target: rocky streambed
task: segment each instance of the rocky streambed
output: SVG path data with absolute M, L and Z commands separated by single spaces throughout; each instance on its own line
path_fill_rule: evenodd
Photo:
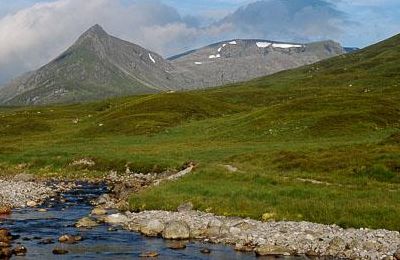
M 72 187 L 59 192 L 52 190 L 52 195 L 46 193 L 45 198 L 29 188 L 30 182 L 17 182 L 21 190 L 30 190 L 30 195 L 20 200 L 21 207 L 12 209 L 10 213 L 0 215 L 0 259 L 18 258 L 29 259 L 59 259 L 61 254 L 63 259 L 135 259 L 145 257 L 157 256 L 162 259 L 254 259 L 254 255 L 234 251 L 231 247 L 221 245 L 204 243 L 200 241 L 181 241 L 177 243 L 156 237 L 149 237 L 121 228 L 118 223 L 120 214 L 115 210 L 93 210 L 92 201 L 109 190 L 103 183 L 60 183 L 63 187 Z M 100 220 L 96 221 L 90 212 L 104 214 L 111 223 L 107 224 Z M 37 199 L 37 205 L 29 207 L 25 203 L 31 199 Z M 36 187 L 43 187 L 47 185 L 38 182 Z
M 125 214 L 120 214 L 104 217 L 103 220 L 110 223 L 118 223 L 128 230 L 138 232 L 148 236 L 159 236 L 168 239 L 194 239 L 212 243 L 219 243 L 232 245 L 237 251 L 250 252 L 258 256 L 300 256 L 314 258 L 322 257 L 326 258 L 371 259 L 400 259 L 400 236 L 399 232 L 383 230 L 355 229 L 343 229 L 335 225 L 323 225 L 306 222 L 263 222 L 247 219 L 223 217 L 198 211 L 183 209 L 179 212 L 155 211 L 149 211 L 137 213 L 126 212 Z
M 5 210 L 0 214 L 6 214 L 0 222 L 0 231 L 7 243 L 0 243 L 0 259 L 2 252 L 23 255 L 24 250 L 28 250 L 27 257 L 52 259 L 55 254 L 67 254 L 66 260 L 81 256 L 97 258 L 130 259 L 137 257 L 151 257 L 159 256 L 163 259 L 252 259 L 257 256 L 266 257 L 301 259 L 375 259 L 400 260 L 400 233 L 395 231 L 362 229 L 344 229 L 334 225 L 324 225 L 306 222 L 264 222 L 248 219 L 218 216 L 208 213 L 193 210 L 193 205 L 187 203 L 178 208 L 176 212 L 161 211 L 121 212 L 116 210 L 125 207 L 124 198 L 132 191 L 139 191 L 144 188 L 158 184 L 162 181 L 172 180 L 190 172 L 191 166 L 178 173 L 163 175 L 159 178 L 153 176 L 137 174 L 123 177 L 112 175 L 106 181 L 110 187 L 100 184 L 59 182 L 55 183 L 45 183 L 30 181 L 0 181 L 0 204 Z M 9 216 L 11 207 L 15 208 Z

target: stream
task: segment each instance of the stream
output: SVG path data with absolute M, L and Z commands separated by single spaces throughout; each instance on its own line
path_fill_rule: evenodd
M 144 252 L 159 252 L 159 259 L 239 259 L 255 259 L 254 253 L 239 253 L 229 246 L 206 244 L 199 242 L 190 242 L 184 250 L 173 250 L 168 248 L 168 242 L 160 238 L 148 238 L 136 233 L 118 229 L 114 231 L 109 231 L 109 226 L 103 225 L 90 230 L 78 229 L 73 226 L 77 220 L 88 215 L 93 207 L 89 202 L 107 191 L 107 186 L 81 183 L 78 188 L 62 194 L 57 198 L 50 199 L 40 207 L 46 209 L 46 212 L 39 212 L 37 208 L 17 209 L 9 216 L 0 220 L 0 226 L 8 229 L 20 238 L 14 241 L 14 245 L 21 244 L 29 250 L 25 257 L 14 257 L 13 259 L 136 259 Z M 83 241 L 73 244 L 60 244 L 57 239 L 64 234 L 83 236 Z M 54 248 L 66 249 L 69 253 L 61 256 L 52 254 Z M 41 244 L 44 239 L 53 239 L 55 244 Z M 210 248 L 211 254 L 204 254 L 200 252 L 202 248 Z

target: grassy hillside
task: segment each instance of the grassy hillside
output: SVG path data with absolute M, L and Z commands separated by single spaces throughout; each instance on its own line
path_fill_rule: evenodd
M 209 90 L 130 97 L 80 105 L 25 108 L 0 108 L 0 163 L 4 173 L 31 172 L 47 176 L 67 175 L 77 177 L 117 170 L 122 174 L 127 166 L 138 171 L 161 171 L 168 168 L 178 168 L 187 161 L 196 161 L 199 165 L 194 173 L 174 183 L 168 183 L 131 197 L 130 204 L 132 209 L 174 209 L 183 202 L 192 201 L 196 208 L 225 215 L 246 216 L 258 219 L 265 217 L 281 220 L 305 220 L 323 223 L 336 223 L 344 226 L 400 229 L 400 72 L 400 36 L 395 37 L 356 53 L 341 56 L 298 69 L 284 72 L 242 84 Z M 78 169 L 69 165 L 73 160 L 88 157 L 94 159 L 97 165 L 87 169 Z M 227 164 L 237 167 L 238 171 L 233 173 L 225 169 Z

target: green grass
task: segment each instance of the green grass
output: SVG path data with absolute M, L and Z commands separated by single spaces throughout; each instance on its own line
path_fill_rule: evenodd
M 3 174 L 13 174 L 23 171 L 45 176 L 64 176 L 75 177 L 100 176 L 113 169 L 123 174 L 126 167 L 141 172 L 158 172 L 168 169 L 178 169 L 187 161 L 198 162 L 195 172 L 178 181 L 164 184 L 141 193 L 132 195 L 129 202 L 132 210 L 153 209 L 174 209 L 183 202 L 191 201 L 197 209 L 228 215 L 261 219 L 264 213 L 270 213 L 277 220 L 304 220 L 330 224 L 334 223 L 347 227 L 364 227 L 400 230 L 400 103 L 400 36 L 356 53 L 341 56 L 308 66 L 240 84 L 208 90 L 118 98 L 89 104 L 63 106 L 0 108 L 0 168 Z M 90 158 L 97 162 L 95 166 L 87 168 L 72 167 L 70 162 L 82 158 Z M 225 163 L 236 167 L 240 170 L 232 174 L 225 169 Z

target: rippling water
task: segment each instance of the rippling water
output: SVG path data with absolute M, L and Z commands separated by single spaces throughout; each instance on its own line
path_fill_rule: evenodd
M 49 210 L 46 212 L 38 212 L 37 209 L 23 209 L 15 210 L 9 218 L 1 220 L 2 224 L 0 226 L 9 228 L 13 234 L 21 237 L 14 242 L 23 244 L 28 250 L 28 254 L 21 259 L 113 259 L 137 259 L 142 252 L 155 251 L 160 254 L 158 259 L 220 259 L 224 260 L 243 259 L 255 259 L 254 253 L 239 253 L 234 251 L 232 247 L 208 244 L 204 244 L 200 242 L 190 242 L 185 250 L 173 250 L 168 248 L 168 241 L 158 238 L 148 238 L 136 233 L 125 231 L 126 230 L 108 231 L 108 226 L 100 226 L 91 230 L 82 230 L 74 227 L 74 223 L 79 219 L 89 214 L 92 208 L 89 202 L 92 199 L 107 191 L 105 187 L 87 184 L 83 184 L 80 188 L 61 195 L 66 199 L 66 203 L 62 203 L 57 199 L 44 204 L 43 207 Z M 85 239 L 83 241 L 72 245 L 61 244 L 57 241 L 60 236 L 65 234 L 80 235 Z M 61 256 L 56 256 L 52 254 L 52 250 L 56 247 L 68 250 L 69 254 Z M 43 239 L 48 239 L 49 237 L 57 243 L 48 245 L 38 244 Z M 211 250 L 211 255 L 204 255 L 199 250 L 205 247 Z

